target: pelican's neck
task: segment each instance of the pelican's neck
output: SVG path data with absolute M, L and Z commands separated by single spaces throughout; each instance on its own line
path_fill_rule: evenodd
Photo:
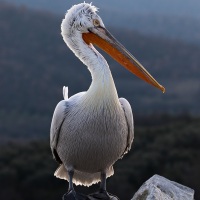
M 91 53 L 87 54 L 88 56 L 86 59 L 87 64 L 85 63 L 87 66 L 89 71 L 90 71 L 92 78 L 91 88 L 95 87 L 95 88 L 107 90 L 111 89 L 115 89 L 115 87 L 111 72 L 107 62 L 104 58 L 93 46 L 93 45 L 88 46 L 88 48 L 89 52 Z
M 94 45 L 88 45 L 83 41 L 81 33 L 80 35 L 78 34 L 79 35 L 74 35 L 67 38 L 63 37 L 65 41 L 69 47 L 75 54 L 88 68 L 91 74 L 92 78 L 92 82 L 89 89 L 87 93 L 92 95 L 96 95 L 100 93 L 101 93 L 101 96 L 105 96 L 105 95 L 119 99 L 118 98 L 118 97 L 114 82 L 112 76 L 111 72 L 107 63 L 103 56 L 92 46 Z

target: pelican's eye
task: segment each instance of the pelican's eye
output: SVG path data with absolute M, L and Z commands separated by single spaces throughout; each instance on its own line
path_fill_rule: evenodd
M 100 25 L 100 21 L 98 19 L 94 19 L 93 22 L 94 26 L 99 26 Z

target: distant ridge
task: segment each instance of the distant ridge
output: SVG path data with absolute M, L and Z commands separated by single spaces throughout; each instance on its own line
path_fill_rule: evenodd
M 200 45 L 200 35 L 199 37 L 200 27 L 199 25 L 200 21 L 200 1 L 196 0 L 189 1 L 187 0 L 161 0 L 143 0 L 137 1 L 127 0 L 124 4 L 124 1 L 107 0 L 103 0 L 99 1 L 95 0 L 91 2 L 93 2 L 96 6 L 100 8 L 100 13 L 104 21 L 107 26 L 121 27 L 132 30 L 136 30 L 146 35 L 159 36 L 172 39 L 181 39 L 187 42 Z M 8 2 L 17 5 L 22 5 L 39 10 L 44 10 L 52 12 L 63 16 L 66 11 L 74 4 L 79 3 L 83 1 L 77 0 L 61 0 L 57 1 L 51 0 L 3 0 L 4 2 Z M 113 20 L 113 15 L 115 17 Z

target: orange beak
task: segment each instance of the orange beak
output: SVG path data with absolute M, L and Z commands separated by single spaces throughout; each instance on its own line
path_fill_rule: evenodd
M 83 33 L 82 35 L 83 39 L 88 45 L 91 43 L 95 45 L 96 45 L 103 50 L 123 66 L 134 74 L 143 80 L 156 87 L 160 89 L 163 93 L 165 92 L 165 88 L 156 81 L 150 74 L 139 62 L 135 57 L 130 54 L 126 48 L 122 45 L 104 28 L 100 26 L 96 27 L 94 27 L 88 29 L 89 33 Z

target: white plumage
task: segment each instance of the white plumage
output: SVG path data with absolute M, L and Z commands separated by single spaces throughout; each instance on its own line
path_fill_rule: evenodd
M 59 178 L 69 180 L 69 175 L 67 172 L 73 171 L 73 182 L 77 185 L 83 185 L 87 186 L 101 181 L 101 174 L 105 174 L 108 177 L 114 174 L 113 168 L 113 164 L 127 152 L 130 150 L 134 136 L 133 119 L 131 107 L 127 100 L 123 98 L 119 99 L 109 67 L 105 59 L 94 47 L 92 44 L 96 39 L 94 43 L 101 47 L 113 57 L 119 56 L 115 59 L 127 68 L 134 67 L 134 69 L 128 69 L 133 72 L 136 69 L 136 74 L 156 87 L 162 88 L 130 53 L 112 37 L 106 29 L 101 19 L 96 13 L 97 9 L 90 4 L 82 3 L 72 7 L 66 14 L 61 26 L 62 35 L 64 40 L 67 45 L 74 53 L 88 68 L 92 77 L 92 82 L 89 88 L 86 92 L 82 92 L 68 98 L 68 88 L 63 86 L 63 92 L 64 100 L 58 103 L 53 116 L 51 127 L 51 133 L 50 138 L 51 148 L 55 159 L 60 163 L 60 167 L 56 170 L 55 175 Z

